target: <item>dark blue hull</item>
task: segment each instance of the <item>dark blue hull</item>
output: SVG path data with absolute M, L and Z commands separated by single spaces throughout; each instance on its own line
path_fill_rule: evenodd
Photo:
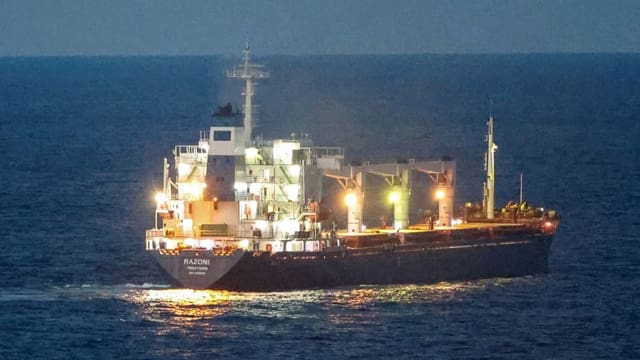
M 241 291 L 269 291 L 316 288 L 326 288 L 351 285 L 378 284 L 432 283 L 444 281 L 455 281 L 497 277 L 514 277 L 548 272 L 548 253 L 552 242 L 552 235 L 520 233 L 498 239 L 451 240 L 444 242 L 431 242 L 402 245 L 388 244 L 366 248 L 313 252 L 266 253 L 240 250 L 222 254 L 204 250 L 184 250 L 178 253 L 153 252 L 155 259 L 174 284 L 185 288 L 218 289 Z

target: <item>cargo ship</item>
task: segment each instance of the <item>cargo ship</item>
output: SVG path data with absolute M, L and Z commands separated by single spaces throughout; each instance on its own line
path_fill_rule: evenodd
M 213 114 L 211 128 L 201 132 L 197 145 L 175 145 L 173 168 L 165 157 L 163 165 L 163 189 L 156 194 L 155 223 L 153 229 L 146 230 L 145 248 L 171 283 L 179 287 L 198 289 L 220 289 L 236 291 L 270 291 L 382 284 L 428 283 L 499 277 L 514 277 L 547 272 L 549 251 L 560 217 L 556 211 L 530 205 L 522 200 L 500 208 L 494 206 L 495 152 L 497 148 L 493 136 L 494 117 L 489 115 L 485 164 L 487 172 L 481 204 L 466 203 L 459 211 L 454 211 L 456 172 L 455 160 L 447 157 L 434 161 L 409 160 L 401 163 L 379 163 L 365 162 L 358 165 L 345 165 L 345 152 L 343 147 L 318 146 L 303 134 L 274 140 L 253 135 L 253 98 L 257 82 L 270 76 L 264 67 L 251 63 L 249 47 L 243 51 L 243 61 L 226 75 L 230 78 L 244 80 L 244 104 L 240 112 L 228 103 Z M 393 224 L 366 228 L 364 219 L 366 179 L 371 176 L 383 178 L 389 186 L 388 193 L 393 205 Z M 411 176 L 415 171 L 430 179 L 438 210 L 416 224 L 409 224 Z M 339 229 L 335 219 L 327 220 L 323 194 L 323 179 L 334 179 L 344 194 L 346 218 Z

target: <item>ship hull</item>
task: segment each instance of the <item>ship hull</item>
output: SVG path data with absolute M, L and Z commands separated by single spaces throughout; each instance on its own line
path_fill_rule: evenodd
M 188 250 L 172 253 L 158 251 L 152 252 L 158 265 L 174 284 L 181 287 L 200 289 L 220 289 L 238 291 L 270 291 L 321 288 L 355 285 L 430 283 L 445 281 L 459 281 L 498 277 L 515 277 L 548 272 L 548 257 L 553 235 L 537 234 L 521 234 L 517 237 L 497 240 L 488 239 L 400 245 L 390 244 L 368 248 L 352 249 L 338 249 L 333 251 L 272 253 L 240 250 L 221 254 L 212 251 Z

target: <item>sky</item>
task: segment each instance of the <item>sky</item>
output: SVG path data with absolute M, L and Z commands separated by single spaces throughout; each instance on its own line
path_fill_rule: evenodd
M 235 54 L 249 41 L 255 53 L 296 55 L 323 54 L 502 53 L 560 53 L 640 52 L 640 0 L 395 0 L 391 1 L 371 0 L 229 0 L 225 1 L 177 0 L 0 0 L 0 56 L 194 55 Z

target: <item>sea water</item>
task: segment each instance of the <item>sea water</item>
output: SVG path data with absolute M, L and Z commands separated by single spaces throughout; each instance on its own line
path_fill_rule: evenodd
M 0 58 L 0 359 L 43 359 L 360 358 L 640 358 L 640 184 L 640 55 L 415 55 L 407 56 L 325 56 L 256 58 L 270 69 L 272 78 L 260 82 L 256 91 L 257 137 L 310 137 L 318 145 L 345 146 L 348 161 L 436 160 L 445 155 L 457 158 L 456 204 L 481 200 L 485 123 L 491 112 L 495 118 L 497 204 L 519 199 L 519 174 L 523 174 L 525 200 L 559 210 L 563 218 L 551 249 L 548 274 L 516 278 L 420 285 L 360 286 L 332 289 L 268 293 L 242 293 L 171 289 L 144 252 L 144 230 L 153 226 L 154 192 L 162 186 L 162 157 L 170 158 L 173 145 L 197 143 L 199 130 L 207 129 L 217 104 L 241 104 L 242 85 L 223 76 L 236 59 L 229 57 L 138 57 Z M 419 213 L 434 206 L 426 181 L 417 180 L 411 220 L 419 221 Z M 367 192 L 369 221 L 374 226 L 378 215 L 390 211 L 382 196 Z M 345 212 L 338 203 L 333 210 L 338 217 Z

